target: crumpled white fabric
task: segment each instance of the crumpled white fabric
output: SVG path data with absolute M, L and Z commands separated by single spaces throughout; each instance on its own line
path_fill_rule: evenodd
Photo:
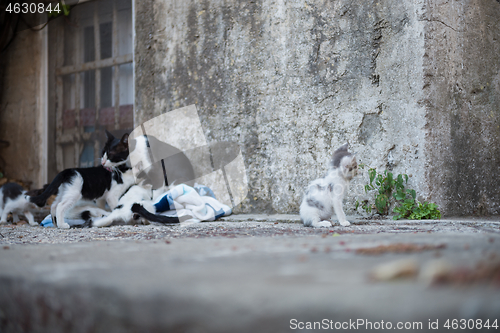
M 196 184 L 194 188 L 184 184 L 180 184 L 166 192 L 156 199 L 155 203 L 156 213 L 160 213 L 167 216 L 177 216 L 184 224 L 189 223 L 194 223 L 204 221 L 213 221 L 221 217 L 230 215 L 232 211 L 230 207 L 218 201 L 208 187 Z M 189 215 L 193 218 L 183 221 L 182 217 Z M 200 196 L 200 193 L 205 194 Z

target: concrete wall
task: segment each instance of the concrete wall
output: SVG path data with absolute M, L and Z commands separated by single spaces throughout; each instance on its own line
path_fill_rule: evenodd
M 386 168 L 411 175 L 411 185 L 420 193 L 420 199 L 436 201 L 447 215 L 499 213 L 500 197 L 498 193 L 500 90 L 500 2 L 493 0 L 479 1 L 372 1 L 356 2 L 340 1 L 257 1 L 253 2 L 219 1 L 195 2 L 150 1 L 136 4 L 136 124 L 161 113 L 194 103 L 198 106 L 207 137 L 212 141 L 229 140 L 239 142 L 243 147 L 251 191 L 241 211 L 297 212 L 303 189 L 309 181 L 323 173 L 330 154 L 340 144 L 349 141 L 360 161 L 382 170 Z M 348 197 L 348 206 L 352 209 L 355 198 L 364 199 L 359 188 Z M 366 180 L 358 179 L 353 185 L 361 184 Z
M 241 144 L 251 191 L 238 212 L 296 212 L 306 184 L 325 172 L 329 158 L 336 147 L 348 141 L 360 161 L 378 169 L 410 174 L 410 182 L 423 199 L 437 202 L 447 215 L 500 213 L 499 180 L 500 118 L 500 2 L 496 0 L 438 0 L 404 1 L 388 0 L 355 2 L 346 0 L 324 1 L 239 1 L 229 0 L 183 1 L 147 0 L 135 2 L 135 27 L 136 125 L 167 111 L 195 103 L 200 112 L 204 133 L 209 141 L 232 141 Z M 41 120 L 40 81 L 41 34 L 25 30 L 19 34 L 14 43 L 1 56 L 0 139 L 10 141 L 11 146 L 0 151 L 7 164 L 5 170 L 7 177 L 29 180 L 41 186 L 40 165 Z M 360 177 L 355 180 L 347 201 L 347 210 L 352 214 L 355 200 L 366 198 L 361 188 L 367 178 Z
M 426 20 L 424 68 L 425 85 L 423 90 L 426 97 L 428 140 L 426 145 L 430 162 L 426 170 L 430 197 L 441 204 L 448 214 L 498 214 L 500 210 L 500 64 L 500 1 L 490 0 L 442 1 L 428 1 L 425 16 L 421 19 Z
M 5 161 L 5 176 L 11 179 L 18 179 L 28 183 L 32 182 L 32 187 L 41 186 L 43 181 L 40 174 L 42 160 L 40 155 L 41 145 L 40 93 L 41 49 L 42 45 L 41 38 L 42 33 L 25 30 L 20 32 L 7 50 L 0 55 L 0 63 L 2 74 L 0 78 L 0 139 L 11 142 L 8 148 L 0 148 L 0 155 Z
M 425 9 L 424 2 L 389 0 L 355 2 L 346 0 L 330 1 L 169 1 L 136 1 L 136 39 L 135 50 L 136 72 L 136 125 L 164 112 L 195 103 L 199 109 L 205 133 L 209 141 L 232 141 L 241 143 L 250 183 L 250 194 L 239 210 L 243 212 L 297 212 L 305 186 L 313 179 L 325 173 L 330 156 L 337 147 L 348 141 L 358 154 L 358 160 L 381 170 L 387 168 L 412 175 L 411 184 L 424 198 L 428 196 L 429 186 L 425 171 L 428 166 L 426 149 L 426 104 L 421 102 L 424 98 L 425 22 L 421 18 Z M 356 199 L 364 198 L 361 186 L 366 180 L 359 177 L 346 202 L 351 214 Z

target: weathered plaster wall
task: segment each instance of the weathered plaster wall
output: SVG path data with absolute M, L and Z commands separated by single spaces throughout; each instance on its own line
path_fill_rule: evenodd
M 5 161 L 5 175 L 9 178 L 18 179 L 33 183 L 33 186 L 40 186 L 39 182 L 40 160 L 39 152 L 41 140 L 39 126 L 39 106 L 40 48 L 41 44 L 40 33 L 25 30 L 20 32 L 7 50 L 0 55 L 0 62 L 2 67 L 0 105 L 0 139 L 10 141 L 10 146 L 6 148 L 0 148 L 0 155 Z
M 499 61 L 498 38 L 499 3 L 494 0 L 475 1 L 397 0 L 361 1 L 336 0 L 314 1 L 295 0 L 287 1 L 235 1 L 229 0 L 183 1 L 151 0 L 136 2 L 136 41 L 135 50 L 136 72 L 136 125 L 157 115 L 191 104 L 197 104 L 207 140 L 212 141 L 232 141 L 241 143 L 250 184 L 250 194 L 239 210 L 243 212 L 297 212 L 306 184 L 324 173 L 330 157 L 335 148 L 348 141 L 360 161 L 382 171 L 386 168 L 411 175 L 410 182 L 423 199 L 437 201 L 446 214 L 474 213 L 474 206 L 493 213 L 498 209 L 497 181 L 494 176 L 498 168 Z M 347 211 L 352 213 L 355 200 L 365 198 L 361 186 L 367 180 L 360 176 L 354 182 L 347 200 Z
M 492 0 L 478 0 L 452 1 L 434 0 L 427 3 L 425 16 L 421 18 L 427 21 L 425 40 L 426 46 L 424 75 L 428 126 L 429 130 L 427 148 L 429 152 L 429 164 L 426 169 L 431 199 L 441 204 L 448 214 L 458 215 L 467 214 L 496 214 L 500 213 L 500 54 L 500 1 Z
M 211 141 L 234 141 L 242 145 L 251 191 L 239 211 L 297 212 L 306 183 L 325 173 L 332 151 L 348 140 L 360 161 L 382 170 L 386 167 L 412 175 L 412 184 L 425 197 L 427 189 L 424 176 L 425 155 L 425 107 L 417 102 L 422 98 L 423 77 L 422 72 L 424 50 L 423 23 L 418 19 L 424 4 L 411 1 L 296 1 L 148 1 L 136 3 L 136 125 L 161 113 L 195 103 L 199 110 L 207 139 Z M 361 185 L 365 180 L 357 179 L 349 196 L 347 207 L 352 211 L 356 199 L 362 197 Z

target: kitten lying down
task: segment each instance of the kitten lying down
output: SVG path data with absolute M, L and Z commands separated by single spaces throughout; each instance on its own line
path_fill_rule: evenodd
M 141 222 L 144 224 L 149 224 L 149 222 L 158 222 L 166 224 L 178 224 L 180 220 L 176 217 L 172 217 L 156 214 L 156 209 L 152 201 L 159 195 L 165 191 L 165 186 L 157 190 L 152 190 L 152 185 L 141 183 L 130 187 L 120 198 L 116 207 L 111 212 L 100 218 L 90 218 L 89 215 L 83 217 L 88 225 L 94 227 L 102 227 L 109 226 L 113 224 L 131 224 Z
M 314 180 L 308 187 L 303 198 L 300 208 L 300 216 L 305 226 L 312 227 L 329 227 L 333 224 L 328 220 L 333 218 L 333 214 L 336 214 L 340 224 L 347 227 L 351 224 L 347 220 L 344 212 L 342 208 L 342 202 L 345 192 L 347 191 L 350 180 L 357 174 L 357 164 L 355 156 L 348 151 L 348 144 L 345 144 L 336 150 L 333 155 L 328 172 L 324 177 Z

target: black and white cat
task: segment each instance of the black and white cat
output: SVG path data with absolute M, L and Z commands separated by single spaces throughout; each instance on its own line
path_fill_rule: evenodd
M 37 226 L 39 224 L 35 222 L 34 217 L 31 211 L 32 210 L 36 209 L 36 206 L 27 199 L 27 194 L 28 192 L 24 190 L 22 186 L 16 183 L 5 183 L 0 189 L 0 224 L 7 223 L 7 217 L 9 213 L 12 213 L 14 222 L 19 221 L 18 213 L 22 213 L 28 220 L 29 224 L 33 226 Z
M 111 209 L 115 208 L 121 195 L 126 192 L 128 188 L 135 184 L 135 178 L 130 167 L 127 165 L 128 153 L 128 134 L 125 134 L 120 140 L 109 134 L 102 155 L 101 166 L 86 168 L 78 168 L 66 169 L 59 173 L 42 194 L 30 198 L 30 201 L 40 207 L 44 206 L 47 199 L 52 195 L 58 193 L 51 207 L 51 213 L 54 224 L 61 228 L 70 228 L 69 224 L 64 221 L 65 214 L 80 200 L 97 200 L 99 208 L 103 208 L 106 202 Z M 106 163 L 112 161 L 112 165 Z
M 126 224 L 137 223 L 141 217 L 152 222 L 158 222 L 166 224 L 179 224 L 179 218 L 155 214 L 156 210 L 153 204 L 153 192 L 151 184 L 144 185 L 140 184 L 131 186 L 122 196 L 119 200 L 118 204 L 110 214 L 104 217 L 96 219 L 91 219 L 90 226 L 97 227 L 101 227 L 108 226 L 112 224 Z
M 334 213 L 336 214 L 340 224 L 347 227 L 351 224 L 347 220 L 344 212 L 342 208 L 342 200 L 348 188 L 350 180 L 357 174 L 357 164 L 355 156 L 348 151 L 348 144 L 345 144 L 335 151 L 332 158 L 328 172 L 323 178 L 316 179 L 308 186 L 300 206 L 300 216 L 305 226 L 312 227 L 329 227 L 333 224 L 327 220 L 332 219 Z

